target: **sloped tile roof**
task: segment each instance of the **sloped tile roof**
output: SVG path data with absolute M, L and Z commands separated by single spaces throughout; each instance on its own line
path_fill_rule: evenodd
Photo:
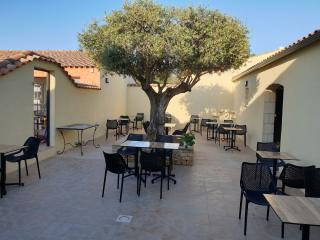
M 40 55 L 55 59 L 61 66 L 66 67 L 95 67 L 95 63 L 93 61 L 85 52 L 77 50 L 33 50 L 31 51 Z M 1 61 L 1 57 L 5 56 L 6 57 L 21 53 L 21 50 L 0 50 L 0 59 Z
M 319 40 L 320 40 L 320 29 L 318 29 L 313 32 L 305 36 L 293 43 L 270 56 L 254 65 L 237 75 L 232 78 L 233 81 L 236 81 L 245 76 L 274 62 L 291 54 L 310 45 Z
M 80 88 L 95 89 L 99 89 L 101 88 L 96 86 L 75 82 L 75 81 L 68 73 L 60 63 L 53 58 L 49 56 L 42 55 L 37 52 L 29 51 L 0 51 L 0 76 L 5 75 L 26 64 L 36 59 L 48 62 L 50 62 L 59 66 L 65 74 L 72 82 L 75 86 Z

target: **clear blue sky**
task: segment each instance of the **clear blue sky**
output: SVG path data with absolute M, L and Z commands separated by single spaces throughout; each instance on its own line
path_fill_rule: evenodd
M 78 49 L 77 33 L 82 31 L 94 18 L 98 19 L 115 9 L 120 9 L 124 1 L 90 0 L 16 0 L 14 1 L 3 1 L 0 5 L 1 32 L 0 39 L 0 49 Z M 236 17 L 246 25 L 250 33 L 250 42 L 252 52 L 258 54 L 288 45 L 302 36 L 320 27 L 320 0 L 210 0 L 159 0 L 156 2 L 168 5 L 178 6 L 199 5 L 218 10 L 222 12 Z

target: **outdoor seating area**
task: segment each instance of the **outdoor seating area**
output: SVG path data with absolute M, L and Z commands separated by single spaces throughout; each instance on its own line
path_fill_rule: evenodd
M 162 162 L 163 151 L 145 151 L 149 148 L 146 142 L 141 141 L 140 146 L 146 149 L 142 152 L 140 179 L 135 176 L 134 160 L 123 158 L 113 151 L 112 147 L 116 142 L 115 136 L 110 137 L 106 141 L 104 137 L 96 139 L 101 148 L 95 148 L 92 144 L 86 147 L 84 156 L 80 155 L 76 148 L 41 162 L 41 181 L 35 173 L 28 176 L 22 170 L 22 176 L 25 183 L 23 187 L 7 186 L 7 194 L 1 201 L 2 216 L 6 221 L 0 220 L 7 228 L 2 233 L 3 239 L 17 238 L 34 239 L 35 235 L 48 238 L 79 238 L 83 234 L 93 239 L 105 239 L 105 236 L 123 239 L 139 231 L 140 239 L 149 239 L 151 229 L 153 237 L 162 238 L 168 235 L 180 239 L 210 239 L 214 235 L 216 239 L 281 239 L 281 222 L 291 223 L 278 217 L 271 208 L 277 211 L 281 207 L 270 204 L 269 221 L 265 220 L 267 207 L 250 206 L 249 212 L 246 203 L 247 235 L 243 235 L 244 222 L 238 220 L 239 208 L 239 191 L 249 202 L 257 203 L 249 193 L 257 182 L 260 194 L 274 192 L 274 188 L 270 189 L 274 178 L 269 167 L 260 163 L 256 164 L 256 153 L 248 148 L 244 148 L 241 152 L 236 151 L 232 152 L 226 151 L 217 144 L 196 133 L 196 141 L 193 166 L 172 166 L 177 183 L 167 187 L 167 178 L 163 173 L 163 185 L 161 194 L 161 178 L 153 182 L 150 173 L 156 170 L 163 172 L 167 171 L 158 164 Z M 285 239 L 301 239 L 301 231 L 295 225 L 285 224 Z M 312 179 L 318 179 L 318 170 L 313 171 L 308 180 L 314 185 L 306 185 L 308 196 L 318 196 L 318 187 Z M 117 215 L 131 215 L 133 221 L 124 226 L 116 222 Z M 317 239 L 320 229 L 311 226 L 310 239 Z M 16 181 L 17 171 L 7 175 L 7 182 Z M 123 143 L 124 148 L 132 147 L 135 141 L 130 140 Z M 143 136 L 141 130 L 131 135 L 130 139 L 141 140 L 133 136 Z M 36 171 L 36 165 L 28 165 L 29 173 Z M 286 192 L 290 192 L 293 188 L 287 186 Z M 153 149 L 158 146 L 153 144 L 149 147 Z M 31 228 L 20 227 L 25 225 L 32 226 Z M 249 164 L 250 168 L 246 167 L 244 172 L 244 166 Z M 106 173 L 107 170 L 117 174 Z M 263 206 L 267 206 L 265 199 Z M 314 169 L 308 168 L 308 172 Z M 178 229 L 174 223 L 178 223 Z M 246 164 L 241 162 L 251 162 Z

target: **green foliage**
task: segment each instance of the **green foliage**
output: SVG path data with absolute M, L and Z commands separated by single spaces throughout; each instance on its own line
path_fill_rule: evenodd
M 183 135 L 181 139 L 186 145 L 187 146 L 193 146 L 195 143 L 195 136 L 190 132 L 191 133 L 187 133 Z
M 165 85 L 171 79 L 173 75 L 177 77 L 179 83 L 183 83 L 190 86 L 190 88 L 200 80 L 200 76 L 209 72 L 227 70 L 231 68 L 237 68 L 249 57 L 249 47 L 247 33 L 247 29 L 236 19 L 218 12 L 200 7 L 178 8 L 171 8 L 162 6 L 150 0 L 137 0 L 130 2 L 126 2 L 121 10 L 114 11 L 109 15 L 105 16 L 104 23 L 100 25 L 96 22 L 92 23 L 85 31 L 79 34 L 79 40 L 82 48 L 90 54 L 100 67 L 108 71 L 131 76 L 143 86 L 154 83 Z

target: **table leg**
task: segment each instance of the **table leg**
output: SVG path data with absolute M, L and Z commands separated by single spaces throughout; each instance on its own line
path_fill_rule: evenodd
M 83 148 L 82 150 L 83 144 L 83 130 L 81 130 L 80 133 L 80 146 L 81 156 L 83 156 Z
M 310 226 L 308 225 L 302 225 L 302 240 L 309 240 L 310 230 Z
M 58 153 L 59 155 L 64 153 L 66 144 L 64 135 L 62 130 L 59 130 L 60 133 L 63 139 L 63 150 L 61 151 L 57 151 L 57 155 Z
M 1 187 L 0 185 L 1 189 L 1 199 L 3 195 L 6 195 L 6 190 L 5 186 L 6 182 L 6 162 L 5 158 L 4 153 L 1 153 L 0 157 L 1 159 Z
M 170 134 L 169 133 L 169 128 L 167 126 L 165 129 L 166 135 Z
M 136 149 L 135 157 L 134 161 L 135 161 L 134 165 L 135 171 L 135 176 L 138 176 L 139 174 L 138 160 L 139 154 L 139 149 Z

